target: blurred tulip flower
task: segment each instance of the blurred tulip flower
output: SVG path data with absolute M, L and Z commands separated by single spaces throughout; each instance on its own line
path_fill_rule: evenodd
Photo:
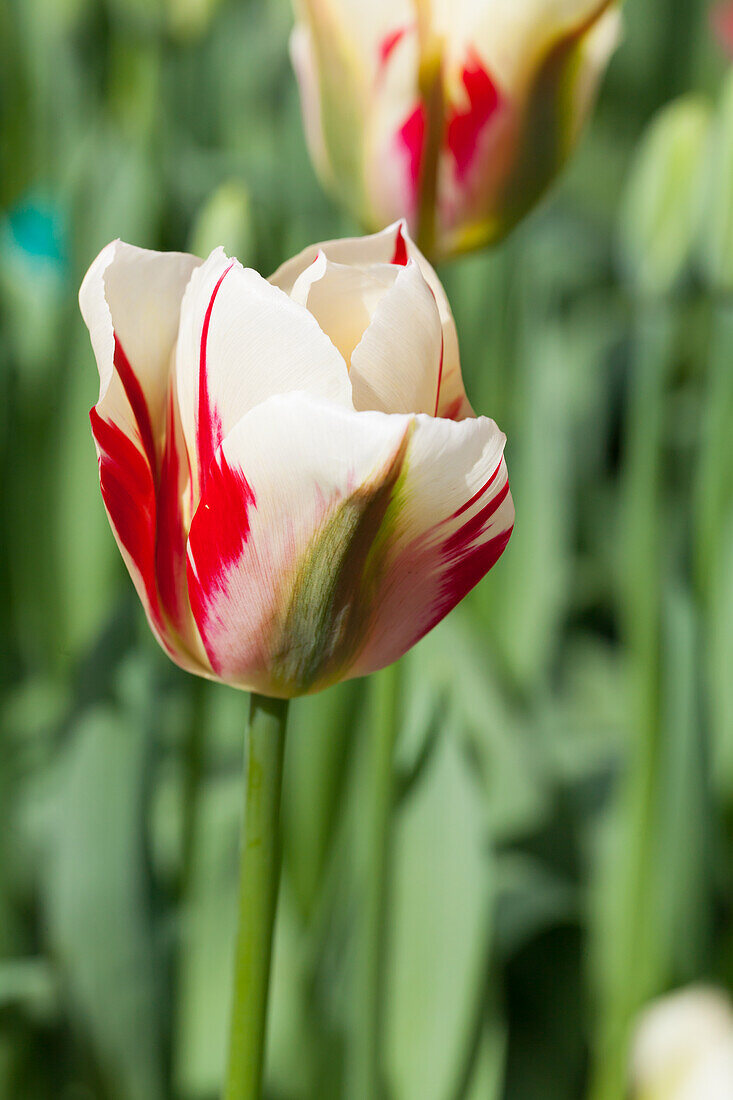
M 375 0 L 296 0 L 296 25 L 290 46 L 299 83 L 307 140 L 315 166 L 324 183 L 371 229 L 404 215 L 424 252 L 441 259 L 483 246 L 503 236 L 532 207 L 564 163 L 578 139 L 604 68 L 618 40 L 620 24 L 619 4 L 606 0 Z
M 280 268 L 269 282 L 216 249 L 204 263 L 192 255 L 148 252 L 117 241 L 106 247 L 88 271 L 79 299 L 98 363 L 101 396 L 91 414 L 104 502 L 116 538 L 156 636 L 173 660 L 191 672 L 273 696 L 290 697 L 381 668 L 398 658 L 446 615 L 496 562 L 510 538 L 514 513 L 503 455 L 505 438 L 491 419 L 475 418 L 463 390 L 454 322 L 442 286 L 401 223 L 375 236 L 316 245 Z
M 649 1007 L 639 1021 L 632 1056 L 632 1100 L 729 1100 L 733 1092 L 733 1006 L 727 996 L 718 990 L 701 987 L 692 987 L 662 999 Z
M 733 55 L 733 3 L 729 0 L 715 6 L 711 10 L 710 16 L 712 29 L 721 47 L 729 56 Z

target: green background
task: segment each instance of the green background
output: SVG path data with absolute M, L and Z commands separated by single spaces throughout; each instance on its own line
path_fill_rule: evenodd
M 456 315 L 468 394 L 504 430 L 518 525 L 503 560 L 462 606 L 404 661 L 387 939 L 383 1069 L 390 1100 L 622 1100 L 628 1026 L 647 999 L 691 981 L 733 982 L 733 379 L 733 321 L 725 272 L 733 211 L 733 126 L 722 121 L 710 150 L 696 145 L 696 100 L 689 143 L 638 146 L 652 118 L 672 98 L 691 91 L 719 99 L 727 65 L 701 0 L 627 0 L 625 35 L 580 151 L 549 198 L 501 247 L 441 270 Z M 2 0 L 0 7 L 0 627 L 0 1098 L 10 1100 L 213 1100 L 219 1090 L 227 1022 L 246 697 L 195 681 L 169 664 L 153 642 L 106 523 L 87 414 L 97 395 L 97 371 L 75 299 L 81 277 L 98 250 L 114 236 L 149 247 L 206 251 L 218 244 L 266 274 L 307 243 L 358 231 L 320 191 L 307 158 L 287 46 L 291 15 L 285 0 Z M 347 1080 L 358 1013 L 351 990 L 358 925 L 370 685 L 356 682 L 294 705 L 286 763 L 284 872 L 275 948 L 267 1095 L 274 1100 L 351 1099 Z M 703 244 L 688 229 L 690 179 L 702 164 L 718 194 L 703 203 Z

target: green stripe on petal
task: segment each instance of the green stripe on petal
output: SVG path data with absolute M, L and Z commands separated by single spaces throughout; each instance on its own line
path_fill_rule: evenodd
M 339 505 L 318 533 L 292 584 L 292 594 L 278 650 L 272 656 L 273 679 L 290 695 L 319 690 L 344 677 L 366 639 L 376 593 L 383 576 L 399 499 L 400 487 L 404 480 L 404 462 L 414 425 L 411 421 L 394 453 L 375 479 L 363 485 Z

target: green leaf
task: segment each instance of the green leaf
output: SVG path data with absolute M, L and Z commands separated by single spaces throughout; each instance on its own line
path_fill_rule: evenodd
M 491 837 L 495 840 L 516 835 L 533 827 L 544 818 L 548 805 L 547 778 L 543 759 L 537 750 L 536 737 L 505 691 L 496 663 L 483 635 L 470 620 L 465 608 L 457 610 L 426 638 L 407 660 L 419 662 L 423 679 L 435 687 L 443 684 L 448 702 L 448 719 L 474 755 L 483 789 L 483 813 Z
M 637 152 L 630 176 L 622 209 L 620 227 L 620 246 L 622 266 L 633 288 L 646 295 L 656 296 L 668 293 L 689 269 L 703 201 L 703 175 L 701 170 L 710 122 L 710 109 L 706 102 L 695 96 L 687 96 L 676 101 L 659 113 L 649 128 Z
M 286 752 L 283 807 L 284 860 L 303 918 L 311 914 L 317 901 L 338 812 L 343 802 L 346 764 L 363 695 L 363 684 L 349 681 L 313 697 L 293 700 L 290 724 L 295 733 L 289 740 Z
M 174 1076 L 178 1092 L 185 1100 L 210 1097 L 219 1091 L 223 1077 L 231 1002 L 231 978 L 237 910 L 239 821 L 241 809 L 241 776 L 237 773 L 209 781 L 200 791 L 194 840 L 189 896 L 184 900 L 174 1042 Z
M 59 792 L 46 883 L 46 917 L 49 946 L 58 962 L 61 986 L 68 996 L 72 1017 L 90 1041 L 109 1096 L 117 1100 L 157 1100 L 164 1095 L 160 1016 L 160 986 L 150 907 L 144 833 L 149 763 L 149 743 L 146 729 L 108 708 L 97 708 L 79 721 L 59 769 Z
M 393 1100 L 451 1100 L 465 1070 L 477 1028 L 483 989 L 487 978 L 492 894 L 492 868 L 480 791 L 461 751 L 453 730 L 448 729 L 441 740 L 427 768 L 396 816 L 393 834 L 393 870 L 388 936 L 386 1027 L 386 1067 Z
M 704 201 L 702 212 L 700 252 L 701 269 L 713 290 L 729 292 L 733 289 L 733 74 L 729 74 L 725 82 L 717 110 L 713 118 L 707 151 Z
M 728 517 L 724 539 L 724 545 L 713 586 L 712 617 L 708 634 L 708 670 L 713 740 L 711 770 L 714 786 L 726 799 L 729 805 L 733 805 L 733 677 L 730 672 L 733 667 L 733 512 Z
M 463 1100 L 501 1100 L 506 1056 L 506 1029 L 496 1017 L 486 1019 L 482 1027 L 477 1054 Z

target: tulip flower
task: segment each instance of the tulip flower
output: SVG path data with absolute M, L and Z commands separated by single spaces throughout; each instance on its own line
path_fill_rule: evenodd
M 474 416 L 463 389 L 454 322 L 442 286 L 401 223 L 373 236 L 316 245 L 284 265 L 268 281 L 217 249 L 204 262 L 191 255 L 150 252 L 116 241 L 102 251 L 85 278 L 79 297 L 100 373 L 100 398 L 91 412 L 104 503 L 118 544 L 156 637 L 172 659 L 188 671 L 263 694 L 287 699 L 391 664 L 443 618 L 489 570 L 508 543 L 514 516 L 503 453 L 505 438 L 491 419 Z
M 733 1007 L 728 997 L 720 991 L 701 987 L 692 987 L 666 997 L 649 1006 L 639 1021 L 633 1050 L 631 1071 L 633 1100 L 729 1100 L 733 1086 Z
M 306 135 L 313 162 L 323 181 L 370 229 L 405 215 L 423 250 L 442 258 L 482 246 L 504 235 L 536 202 L 575 146 L 593 101 L 598 82 L 617 41 L 620 27 L 619 4 L 606 0 L 406 0 L 297 0 L 291 54 L 300 86 Z

